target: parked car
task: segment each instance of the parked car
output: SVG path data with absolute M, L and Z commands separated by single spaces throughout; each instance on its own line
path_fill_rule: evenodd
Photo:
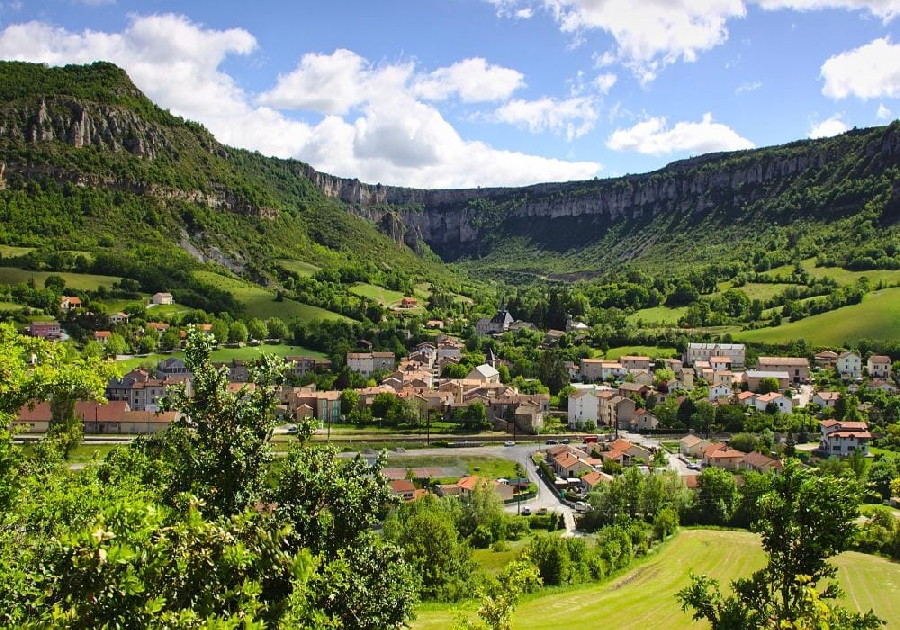
M 538 514 L 543 515 L 548 513 L 548 508 L 546 507 L 540 507 L 538 510 Z
M 591 509 L 590 505 L 582 501 L 579 501 L 574 504 L 574 508 L 576 512 L 583 513 L 589 512 Z
M 558 440 L 554 439 L 550 439 L 546 440 L 546 442 L 547 445 L 555 445 L 559 443 Z
M 504 444 L 505 447 L 510 447 L 515 446 L 515 442 L 513 441 L 505 441 Z
M 524 516 L 529 516 L 531 515 L 531 511 L 530 507 L 526 507 L 522 508 L 521 513 Z
M 561 441 L 562 444 L 569 444 L 570 440 L 566 438 Z

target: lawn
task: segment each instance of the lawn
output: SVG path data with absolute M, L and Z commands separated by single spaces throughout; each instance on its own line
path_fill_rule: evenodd
M 900 270 L 877 270 L 853 271 L 840 268 L 826 267 L 816 267 L 814 257 L 802 261 L 801 265 L 812 277 L 817 278 L 830 277 L 841 285 L 852 285 L 864 276 L 874 285 L 882 281 L 888 285 L 895 285 L 900 284 Z M 765 273 L 770 277 L 791 276 L 794 268 L 792 264 L 772 269 Z
M 0 284 L 8 284 L 13 285 L 33 279 L 37 287 L 43 287 L 45 279 L 51 275 L 61 276 L 65 281 L 66 287 L 81 290 L 90 290 L 95 291 L 100 285 L 110 289 L 113 284 L 118 282 L 121 278 L 115 277 L 65 272 L 32 271 L 9 267 L 0 267 Z
M 281 259 L 276 262 L 279 266 L 286 270 L 297 274 L 302 277 L 306 277 L 311 276 L 319 270 L 320 268 L 312 264 L 303 261 L 288 259 Z
M 485 456 L 461 456 L 457 457 L 439 456 L 406 456 L 389 453 L 386 468 L 413 468 L 424 467 L 458 468 L 466 471 L 471 475 L 475 475 L 489 479 L 510 478 L 515 476 L 515 462 L 505 458 Z
M 29 247 L 20 247 L 0 244 L 0 257 L 7 258 L 20 256 L 35 250 L 37 248 Z
M 296 317 L 306 321 L 314 319 L 354 321 L 344 316 L 318 307 L 302 303 L 286 298 L 281 301 L 276 301 L 274 293 L 261 287 L 236 278 L 229 277 L 209 271 L 198 270 L 194 272 L 195 277 L 202 282 L 231 293 L 244 309 L 245 314 L 249 317 L 258 317 L 264 319 L 272 317 L 278 317 L 286 321 Z
M 786 289 L 792 287 L 796 288 L 797 285 L 782 283 L 748 283 L 743 286 L 736 289 L 743 292 L 751 299 L 759 299 L 765 301 L 781 293 Z
M 676 326 L 678 321 L 687 311 L 688 307 L 679 307 L 671 308 L 664 306 L 659 306 L 650 308 L 641 309 L 626 317 L 627 321 L 635 324 L 639 321 L 645 326 Z
M 621 347 L 611 348 L 603 355 L 604 359 L 617 360 L 622 356 L 644 356 L 666 358 L 678 357 L 678 352 L 673 348 L 668 348 L 656 346 L 625 346 Z
M 718 579 L 724 584 L 737 577 L 748 576 L 765 562 L 757 536 L 747 532 L 696 530 L 687 530 L 680 533 L 660 550 L 637 564 L 627 573 L 597 585 L 550 590 L 524 597 L 512 619 L 512 627 L 519 630 L 569 627 L 575 621 L 579 627 L 592 628 L 646 629 L 664 626 L 669 629 L 709 627 L 704 623 L 692 622 L 690 614 L 681 611 L 674 593 L 689 584 L 689 572 L 702 573 Z M 839 582 L 847 593 L 846 604 L 853 609 L 866 610 L 872 609 L 893 628 L 900 624 L 900 565 L 878 557 L 848 551 L 834 560 L 839 569 Z M 417 630 L 443 629 L 452 626 L 454 606 L 427 605 L 422 607 L 411 627 Z M 474 602 L 464 608 L 474 611 Z
M 384 306 L 390 306 L 399 303 L 405 295 L 400 292 L 391 290 L 371 284 L 362 283 L 358 283 L 349 289 L 353 294 L 373 300 Z
M 264 353 L 282 357 L 289 356 L 311 356 L 315 358 L 327 358 L 325 354 L 298 346 L 283 344 L 265 344 L 258 346 L 246 346 L 239 348 L 222 348 L 212 351 L 210 356 L 213 361 L 250 360 L 257 358 Z M 160 360 L 175 357 L 183 359 L 185 354 L 179 351 L 168 354 L 160 353 L 125 360 L 118 362 L 124 372 L 149 364 L 154 365 Z
M 18 304 L 11 302 L 0 301 L 0 311 L 17 311 L 23 308 L 23 305 Z
M 813 346 L 844 347 L 859 339 L 886 340 L 897 340 L 900 329 L 900 288 L 891 288 L 867 294 L 860 304 L 845 307 L 826 313 L 805 318 L 797 322 L 789 322 L 776 327 L 763 328 L 751 331 L 743 331 L 732 333 L 736 341 L 747 342 L 784 343 L 797 339 L 804 339 Z

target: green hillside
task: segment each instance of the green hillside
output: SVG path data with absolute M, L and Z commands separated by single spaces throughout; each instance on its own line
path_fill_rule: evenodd
M 511 619 L 515 630 L 563 628 L 576 623 L 579 627 L 638 629 L 664 627 L 672 629 L 709 627 L 705 624 L 692 621 L 690 615 L 681 611 L 674 594 L 689 584 L 689 573 L 707 574 L 725 584 L 737 577 L 746 576 L 763 565 L 764 557 L 756 536 L 747 532 L 729 531 L 688 530 L 680 532 L 673 541 L 627 573 L 597 586 L 545 591 L 524 598 Z M 839 584 L 846 592 L 845 604 L 852 609 L 863 611 L 873 609 L 891 628 L 900 625 L 900 566 L 885 559 L 853 552 L 845 552 L 832 561 L 839 567 Z M 425 606 L 411 626 L 416 630 L 427 630 L 450 627 L 454 616 L 446 607 L 432 608 Z
M 844 307 L 830 312 L 808 317 L 796 322 L 785 323 L 776 327 L 737 332 L 732 335 L 736 340 L 748 342 L 785 343 L 802 338 L 814 346 L 844 347 L 859 339 L 884 340 L 896 340 L 900 326 L 900 288 L 891 288 L 867 294 L 860 304 Z

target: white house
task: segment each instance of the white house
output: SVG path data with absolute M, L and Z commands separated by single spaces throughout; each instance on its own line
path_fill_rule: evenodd
M 170 305 L 174 303 L 173 297 L 171 293 L 165 292 L 159 292 L 154 294 L 151 298 L 151 303 L 154 305 Z
M 744 365 L 745 359 L 745 345 L 733 343 L 704 343 L 692 342 L 689 343 L 684 356 L 684 365 L 691 365 L 698 360 L 703 360 L 708 361 L 713 357 L 724 357 L 730 359 L 732 367 L 740 367 Z
M 755 397 L 755 408 L 760 411 L 765 411 L 770 403 L 775 404 L 780 412 L 787 414 L 792 413 L 793 409 L 793 403 L 791 399 L 777 392 L 772 392 L 767 394 L 761 395 Z
M 845 351 L 840 353 L 836 362 L 836 369 L 840 376 L 845 379 L 856 379 L 862 377 L 862 364 L 860 356 L 851 351 Z
M 121 311 L 116 313 L 108 316 L 108 320 L 111 325 L 127 324 L 129 320 L 129 316 Z
M 718 384 L 710 386 L 709 391 L 709 400 L 713 401 L 723 397 L 730 397 L 733 393 L 730 385 L 721 384 Z
M 870 377 L 883 379 L 890 378 L 891 372 L 891 360 L 889 356 L 881 355 L 873 355 L 868 358 L 867 363 L 867 370 Z
M 860 450 L 863 455 L 868 456 L 868 444 L 872 437 L 865 422 L 855 422 L 847 421 L 827 420 L 820 423 L 821 436 L 820 449 L 829 455 L 843 457 L 852 453 L 856 450 Z
M 589 421 L 597 422 L 599 415 L 599 396 L 593 389 L 579 389 L 568 396 L 568 425 L 570 429 L 574 429 L 577 423 Z
M 477 380 L 486 383 L 500 383 L 500 378 L 499 371 L 493 367 L 487 364 L 483 364 L 474 368 L 467 374 L 466 378 L 472 380 Z
M 839 392 L 833 392 L 824 391 L 820 392 L 816 392 L 812 398 L 812 402 L 822 408 L 834 408 L 837 400 L 840 395 Z

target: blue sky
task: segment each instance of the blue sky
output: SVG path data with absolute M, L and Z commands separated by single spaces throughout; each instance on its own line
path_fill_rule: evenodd
M 308 162 L 320 170 L 373 183 L 433 188 L 522 185 L 536 182 L 610 177 L 653 170 L 678 159 L 713 151 L 736 150 L 840 133 L 850 128 L 885 124 L 900 115 L 900 0 L 417 0 L 286 2 L 75 0 L 0 0 L 0 58 L 59 64 L 108 60 L 121 65 L 152 100 L 178 115 L 201 122 L 223 143 Z

